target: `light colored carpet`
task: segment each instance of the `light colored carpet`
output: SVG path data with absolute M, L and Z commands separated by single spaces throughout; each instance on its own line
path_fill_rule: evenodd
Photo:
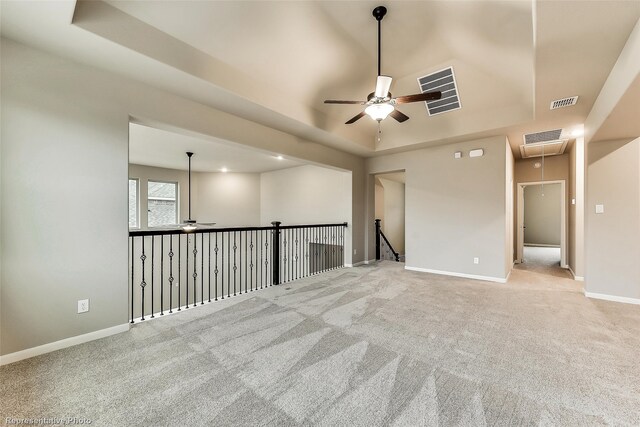
M 561 255 L 560 248 L 540 247 L 523 246 L 523 253 L 524 263 L 516 264 L 514 268 L 521 270 L 525 270 L 548 275 L 565 278 L 572 278 L 572 276 L 568 269 L 564 269 L 560 267 L 560 263 Z
M 532 271 L 514 270 L 507 285 L 405 271 L 400 263 L 384 262 L 380 265 L 338 270 L 266 290 L 254 292 L 137 325 L 130 332 L 1 367 L 0 416 L 17 417 L 83 416 L 99 426 L 275 425 L 378 426 L 456 425 L 467 426 L 500 425 L 640 425 L 640 307 L 584 298 L 578 282 Z

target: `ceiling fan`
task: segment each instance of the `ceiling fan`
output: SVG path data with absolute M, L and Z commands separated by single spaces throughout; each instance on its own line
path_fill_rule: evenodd
M 199 228 L 208 228 L 216 224 L 214 223 L 199 223 L 194 219 L 191 218 L 191 157 L 195 154 L 192 152 L 186 152 L 188 159 L 188 215 L 188 219 L 184 220 L 179 226 L 186 232 L 191 232 Z
M 355 122 L 366 115 L 379 122 L 390 115 L 396 120 L 401 123 L 409 119 L 409 117 L 396 109 L 396 105 L 424 101 L 436 100 L 441 98 L 441 92 L 437 91 L 401 96 L 393 98 L 389 91 L 392 81 L 392 77 L 381 75 L 381 22 L 388 10 L 383 6 L 379 6 L 374 9 L 372 13 L 378 23 L 378 71 L 375 92 L 369 94 L 366 101 L 332 100 L 325 100 L 324 103 L 329 104 L 355 104 L 366 105 L 365 110 L 349 120 L 344 124 L 351 124 Z

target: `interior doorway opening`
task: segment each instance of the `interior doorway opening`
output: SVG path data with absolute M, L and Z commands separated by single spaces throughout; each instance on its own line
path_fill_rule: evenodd
M 517 263 L 543 268 L 568 268 L 566 248 L 566 197 L 565 180 L 552 181 L 519 183 L 517 190 L 518 215 L 517 234 Z
M 375 175 L 375 218 L 380 221 L 380 230 L 384 236 L 380 239 L 381 243 L 380 254 L 382 259 L 396 260 L 401 262 L 405 261 L 406 254 L 405 245 L 405 194 L 406 174 L 404 170 L 392 172 Z

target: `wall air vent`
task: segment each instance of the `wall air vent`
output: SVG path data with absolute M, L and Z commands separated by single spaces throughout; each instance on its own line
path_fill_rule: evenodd
M 578 99 L 578 96 L 573 96 L 575 97 L 571 97 L 557 100 L 551 102 L 550 106 L 550 110 L 571 106 L 576 104 Z
M 535 133 L 523 134 L 524 144 L 533 144 L 542 142 L 553 141 L 561 139 L 562 129 L 555 129 L 553 130 L 549 130 Z
M 462 108 L 453 70 L 453 66 L 417 79 L 421 92 L 441 91 L 442 95 L 441 99 L 432 101 L 425 102 L 428 114 L 431 116 Z

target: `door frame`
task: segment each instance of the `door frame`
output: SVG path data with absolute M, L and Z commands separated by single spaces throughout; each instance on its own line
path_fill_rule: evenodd
M 517 184 L 517 231 L 517 256 L 516 263 L 523 263 L 524 232 L 524 187 L 545 184 L 561 184 L 561 190 L 561 257 L 560 266 L 568 269 L 566 244 L 567 244 L 566 189 L 566 180 L 551 180 L 549 181 L 521 182 Z

